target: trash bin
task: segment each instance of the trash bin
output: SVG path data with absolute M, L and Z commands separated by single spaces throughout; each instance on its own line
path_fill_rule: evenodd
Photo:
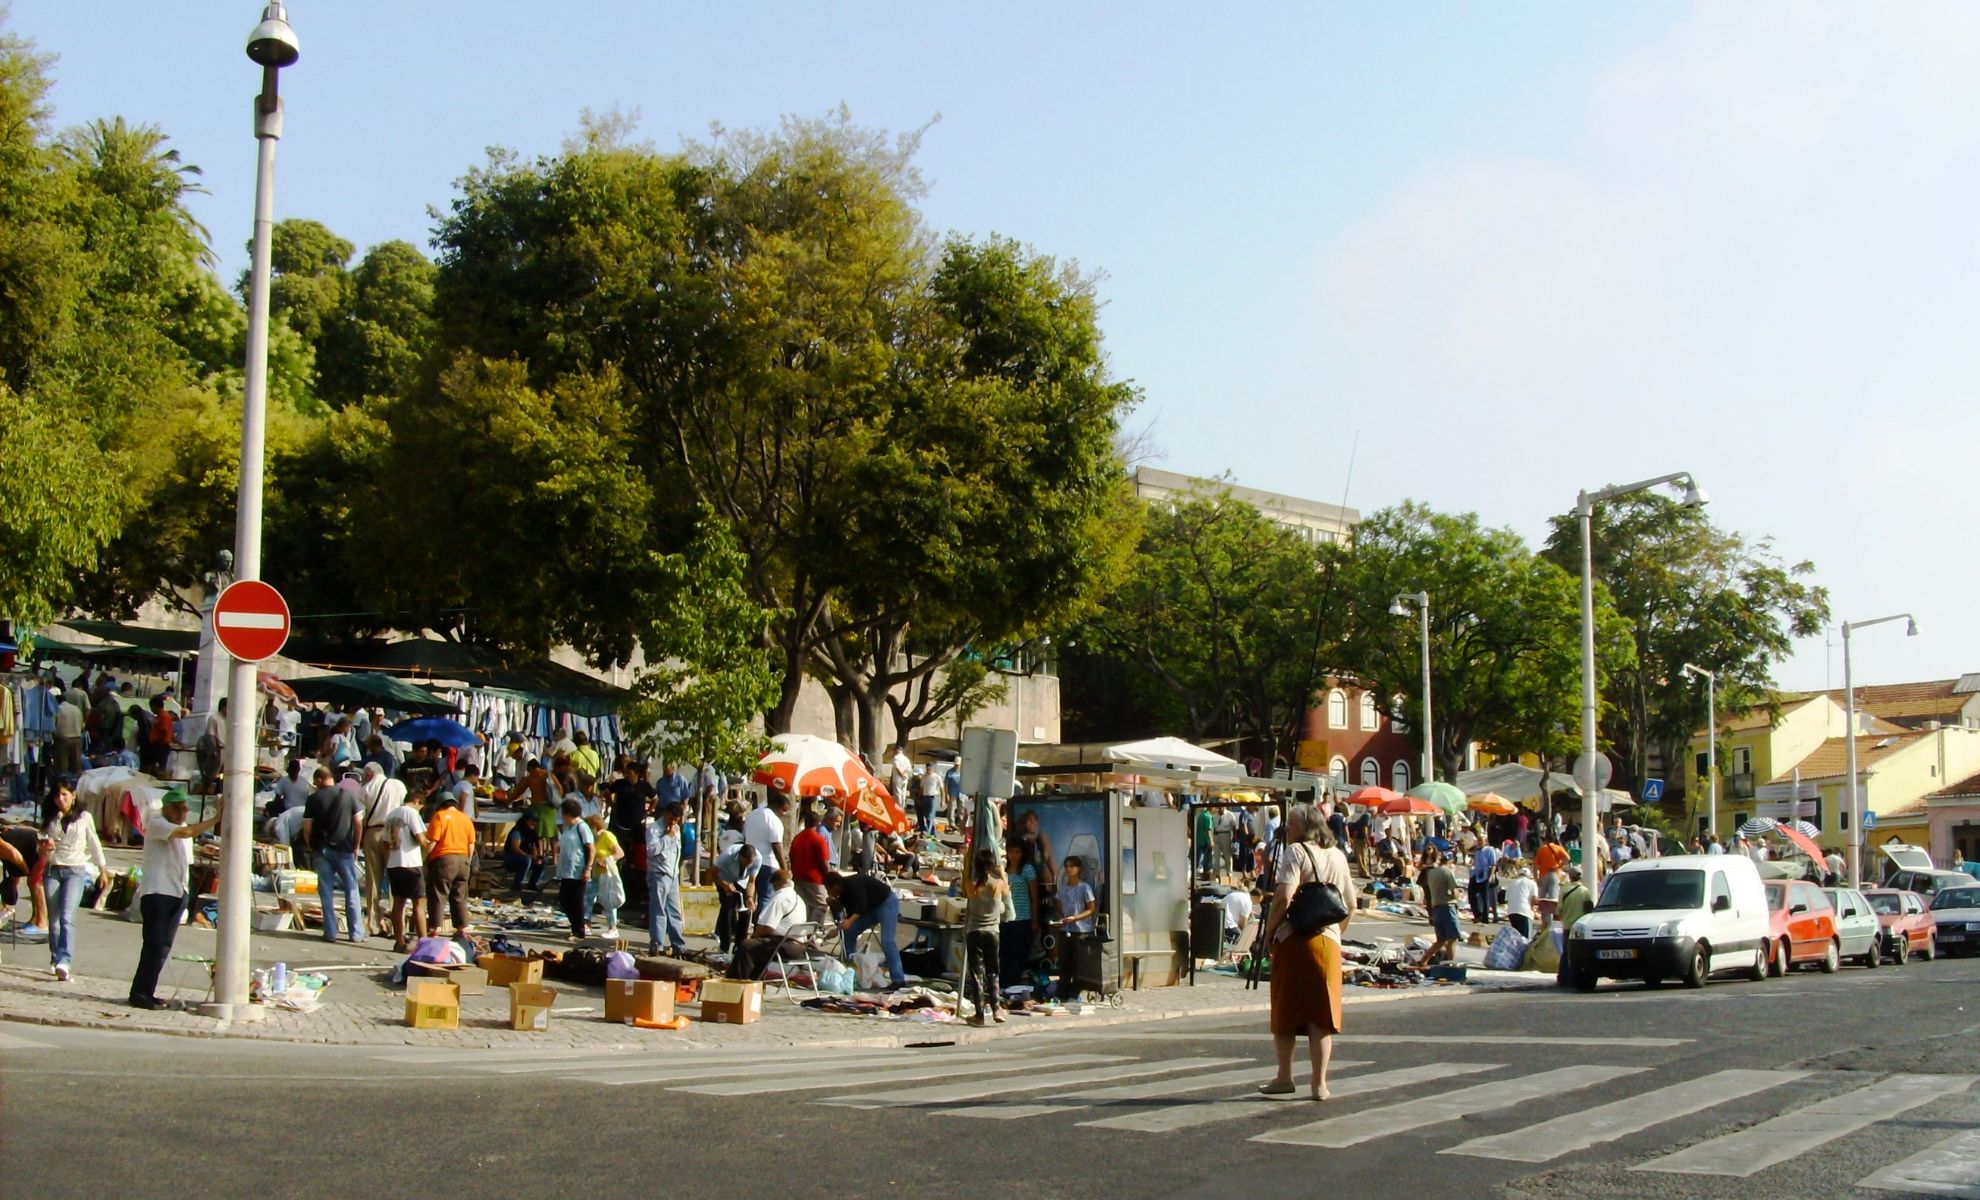
M 1199 960 L 1220 958 L 1223 950 L 1224 911 L 1219 899 L 1205 896 L 1199 898 L 1191 910 L 1190 929 L 1190 944 L 1192 957 Z

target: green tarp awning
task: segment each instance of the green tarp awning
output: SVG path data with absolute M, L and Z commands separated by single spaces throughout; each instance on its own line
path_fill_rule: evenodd
M 424 689 L 392 676 L 373 673 L 353 673 L 328 675 L 290 680 L 289 685 L 301 701 L 376 706 L 402 712 L 422 714 L 455 713 L 455 707 Z

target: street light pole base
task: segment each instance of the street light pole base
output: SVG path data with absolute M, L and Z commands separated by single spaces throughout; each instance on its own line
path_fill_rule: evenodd
M 200 1004 L 196 1010 L 200 1015 L 234 1023 L 254 1023 L 264 1020 L 267 1014 L 263 1006 L 252 1003 L 242 1003 L 238 1004 L 219 1002 Z

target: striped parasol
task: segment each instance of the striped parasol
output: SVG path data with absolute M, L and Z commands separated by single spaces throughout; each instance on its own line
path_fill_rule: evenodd
M 1790 828 L 1808 838 L 1815 838 L 1820 836 L 1821 832 L 1820 828 L 1808 820 L 1796 820 L 1780 826 L 1784 830 Z
M 1745 822 L 1736 829 L 1737 836 L 1750 839 L 1760 837 L 1779 828 L 1780 823 L 1773 818 L 1761 817 L 1756 817 Z

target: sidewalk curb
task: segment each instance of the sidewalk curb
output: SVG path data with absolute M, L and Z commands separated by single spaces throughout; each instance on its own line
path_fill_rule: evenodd
M 1048 1033 L 1068 1033 L 1126 1025 L 1268 1012 L 1270 999 L 1259 999 L 1177 1011 L 1138 1013 L 1126 1010 L 1110 1010 L 1083 1017 L 1032 1019 L 1004 1028 L 981 1029 L 966 1025 L 927 1024 L 906 1031 L 813 1040 L 795 1039 L 785 1042 L 758 1041 L 748 1044 L 771 1049 L 780 1045 L 813 1049 L 891 1049 L 932 1043 L 971 1044 Z M 415 1044 L 405 1041 L 349 1041 L 327 1036 L 252 1034 L 236 1034 L 230 1022 L 214 1020 L 204 1027 L 118 1022 L 0 1010 L 0 1020 L 23 1024 L 198 1038 L 236 1038 L 267 1043 L 392 1048 Z M 1342 997 L 1344 1006 L 1397 1002 L 1432 997 L 1484 995 L 1549 989 L 1551 985 L 1537 982 L 1481 989 L 1466 985 L 1390 990 Z M 615 1051 L 660 1053 L 717 1048 L 709 1042 L 600 1043 L 581 1047 L 603 1053 Z M 457 1046 L 463 1051 L 514 1046 L 514 1041 Z M 436 1051 L 457 1047 L 419 1043 Z M 569 1048 L 570 1042 L 546 1042 L 540 1044 Z

